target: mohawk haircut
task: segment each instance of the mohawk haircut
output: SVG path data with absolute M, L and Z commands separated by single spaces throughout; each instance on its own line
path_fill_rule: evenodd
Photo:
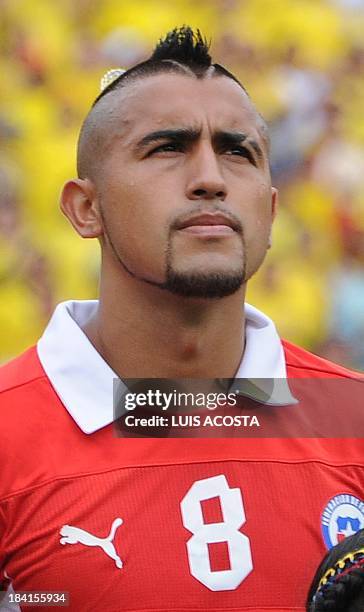
M 209 67 L 212 62 L 209 52 L 209 45 L 204 37 L 202 37 L 200 30 L 197 30 L 195 34 L 190 27 L 184 26 L 179 29 L 176 28 L 167 34 L 165 38 L 160 40 L 151 56 L 151 60 L 157 60 L 173 59 L 187 65 L 194 64 L 201 67 Z
M 198 29 L 194 32 L 190 26 L 182 26 L 167 33 L 165 38 L 161 38 L 149 59 L 127 70 L 107 86 L 94 101 L 93 106 L 107 94 L 127 84 L 131 79 L 166 72 L 178 73 L 203 78 L 208 73 L 227 76 L 239 84 L 246 93 L 245 89 L 238 79 L 221 65 L 213 63 L 209 52 L 210 45 Z

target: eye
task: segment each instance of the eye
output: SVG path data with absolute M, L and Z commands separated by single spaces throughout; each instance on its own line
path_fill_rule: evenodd
M 150 151 L 148 155 L 152 155 L 156 153 L 167 152 L 181 152 L 183 151 L 183 147 L 180 143 L 174 142 L 170 142 L 168 143 L 162 144 Z
M 249 160 L 252 164 L 256 166 L 256 163 L 254 158 L 251 152 L 246 147 L 240 146 L 235 146 L 224 150 L 225 155 L 226 154 L 232 156 L 236 156 L 243 157 Z

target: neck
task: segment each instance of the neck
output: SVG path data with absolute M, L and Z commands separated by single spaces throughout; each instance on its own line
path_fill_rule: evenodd
M 179 297 L 135 279 L 127 278 L 120 284 L 109 282 L 105 276 L 101 284 L 99 309 L 83 329 L 95 347 L 116 374 L 122 378 L 230 378 L 234 376 L 242 358 L 245 340 L 245 324 L 243 307 L 245 287 L 231 296 L 220 299 L 195 299 Z

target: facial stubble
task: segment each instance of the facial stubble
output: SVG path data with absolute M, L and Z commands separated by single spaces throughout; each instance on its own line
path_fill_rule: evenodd
M 125 257 L 115 245 L 111 237 L 107 222 L 101 208 L 101 216 L 103 223 L 105 237 L 110 246 L 114 256 L 123 269 L 133 278 L 140 281 L 159 288 L 178 296 L 188 298 L 211 299 L 219 299 L 233 294 L 240 289 L 243 284 L 247 281 L 246 274 L 247 267 L 246 248 L 244 237 L 243 228 L 237 233 L 241 241 L 241 265 L 234 270 L 228 271 L 212 271 L 208 272 L 200 271 L 195 272 L 177 270 L 178 268 L 174 261 L 175 257 L 173 246 L 174 229 L 169 230 L 167 245 L 165 251 L 165 282 L 158 282 L 138 274 L 131 270 L 125 262 Z
M 222 298 L 233 294 L 240 289 L 246 278 L 246 251 L 243 232 L 238 232 L 241 240 L 241 261 L 240 265 L 230 271 L 195 271 L 197 272 L 179 270 L 177 264 L 175 254 L 173 247 L 173 232 L 170 232 L 166 252 L 166 280 L 160 287 L 174 294 L 182 297 L 199 298 Z

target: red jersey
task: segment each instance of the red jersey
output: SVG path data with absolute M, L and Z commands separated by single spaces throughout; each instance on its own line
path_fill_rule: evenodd
M 115 437 L 112 424 L 102 421 L 105 407 L 100 403 L 98 412 L 91 391 L 104 385 L 93 359 L 99 358 L 85 348 L 86 337 L 61 339 L 60 332 L 69 329 L 58 321 L 57 342 L 75 342 L 82 355 L 79 366 L 88 377 L 77 376 L 71 354 L 63 365 L 49 343 L 41 343 L 0 370 L 1 409 L 0 564 L 4 585 L 10 583 L 15 591 L 68 591 L 70 612 L 99 610 L 144 612 L 305 611 L 304 602 L 316 566 L 331 543 L 364 526 L 364 445 L 361 439 L 155 439 Z M 283 343 L 286 374 L 290 377 L 331 377 L 349 379 L 355 375 L 288 343 Z M 85 387 L 70 389 L 70 376 Z M 282 345 L 271 338 L 273 348 L 279 356 Z M 78 399 L 83 405 L 82 416 L 72 404 Z M 105 400 L 101 389 L 99 401 Z M 250 344 L 255 333 L 251 329 Z

